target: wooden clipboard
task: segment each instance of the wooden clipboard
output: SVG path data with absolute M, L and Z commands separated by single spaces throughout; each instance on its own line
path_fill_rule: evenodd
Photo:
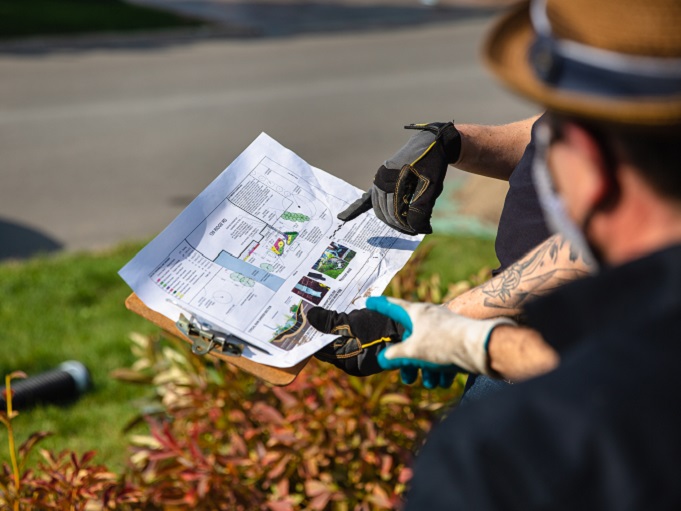
M 247 372 L 267 382 L 277 386 L 284 386 L 290 384 L 305 366 L 310 358 L 306 359 L 289 368 L 277 368 L 260 364 L 245 358 L 231 356 L 212 351 L 208 356 L 213 356 L 234 365 Z M 191 344 L 191 341 L 179 331 L 174 322 L 166 317 L 150 309 L 143 303 L 134 292 L 125 301 L 126 308 L 158 326 L 170 334 Z

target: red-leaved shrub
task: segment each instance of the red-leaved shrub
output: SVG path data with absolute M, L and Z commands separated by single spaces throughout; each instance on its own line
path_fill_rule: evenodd
M 445 404 L 461 392 L 461 380 L 449 391 L 434 392 L 401 384 L 396 373 L 384 373 L 366 378 L 349 377 L 335 368 L 313 359 L 294 382 L 285 388 L 272 387 L 226 364 L 206 364 L 175 342 L 174 349 L 157 350 L 157 340 L 136 336 L 138 355 L 144 352 L 135 372 L 121 371 L 118 376 L 140 381 L 143 373 L 157 386 L 164 412 L 146 417 L 151 435 L 132 437 L 131 471 L 134 482 L 148 506 L 178 509 L 245 510 L 264 509 L 283 511 L 300 509 L 321 510 L 399 509 L 406 486 L 411 476 L 410 467 L 414 452 Z

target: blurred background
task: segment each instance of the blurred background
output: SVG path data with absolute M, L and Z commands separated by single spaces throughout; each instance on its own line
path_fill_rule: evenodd
M 484 69 L 479 55 L 482 35 L 492 18 L 509 1 L 479 0 L 400 0 L 237 1 L 233 0 L 97 0 L 0 0 L 0 178 L 3 186 L 0 207 L 0 258 L 29 256 L 38 252 L 108 247 L 123 240 L 147 238 L 159 232 L 263 130 L 309 162 L 362 188 L 369 186 L 377 167 L 409 138 L 403 124 L 453 119 L 459 122 L 502 123 L 532 114 L 533 110 L 499 88 Z M 477 217 L 493 231 L 506 185 L 489 180 L 469 180 L 452 172 L 459 215 Z
M 371 184 L 376 169 L 408 139 L 404 124 L 437 121 L 504 123 L 534 114 L 534 109 L 498 87 L 480 62 L 480 45 L 489 23 L 506 8 L 509 0 L 128 0 L 0 0 L 0 325 L 0 375 L 20 370 L 31 376 L 60 367 L 67 359 L 82 362 L 90 370 L 89 392 L 66 409 L 48 404 L 20 413 L 14 430 L 20 443 L 37 430 L 56 433 L 43 444 L 51 449 L 97 450 L 97 460 L 118 471 L 128 464 L 127 433 L 139 430 L 139 410 L 157 410 L 164 387 L 148 386 L 168 367 L 167 360 L 151 364 L 159 352 L 158 328 L 125 310 L 123 303 L 130 291 L 116 273 L 150 238 L 157 234 L 263 130 L 311 164 L 365 189 Z M 397 297 L 438 302 L 479 282 L 496 263 L 492 244 L 507 184 L 451 170 L 436 212 L 435 230 L 387 291 Z M 328 414 L 347 407 L 349 416 L 365 415 L 366 389 L 375 389 L 371 402 L 387 420 L 396 415 L 379 399 L 383 393 L 409 393 L 390 404 L 410 418 L 412 397 L 421 409 L 433 411 L 456 398 L 459 390 L 426 393 L 380 376 L 360 384 L 325 365 L 310 363 L 301 377 L 336 383 L 346 401 L 326 405 Z M 276 396 L 244 373 L 225 372 L 229 384 L 274 402 Z M 398 498 L 405 485 L 391 486 L 404 466 L 396 462 L 391 473 L 375 476 Z M 348 469 L 348 496 L 357 490 L 352 474 L 363 473 L 363 466 Z M 6 460 L 7 432 L 0 427 L 0 460 Z M 411 451 L 397 432 L 396 441 L 408 461 Z M 433 416 L 428 416 L 413 435 L 422 435 Z M 147 384 L 134 387 L 120 379 Z M 214 402 L 201 395 L 199 403 Z

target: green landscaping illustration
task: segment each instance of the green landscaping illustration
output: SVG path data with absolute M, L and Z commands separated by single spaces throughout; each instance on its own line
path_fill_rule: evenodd
M 234 272 L 230 273 L 230 278 L 235 281 L 247 287 L 254 287 L 255 283 L 256 282 L 252 279 L 247 277 L 240 273 Z
M 348 266 L 350 262 L 355 256 L 356 252 L 351 250 L 347 247 L 332 242 L 327 248 L 317 262 L 313 265 L 313 269 L 335 279 L 343 273 Z
M 295 222 L 306 222 L 310 220 L 309 216 L 299 213 L 295 213 L 286 211 L 282 213 L 281 218 L 288 221 Z

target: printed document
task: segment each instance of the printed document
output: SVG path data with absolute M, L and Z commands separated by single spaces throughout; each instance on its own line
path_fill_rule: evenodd
M 337 336 L 318 333 L 306 320 L 306 311 L 315 306 L 345 312 L 364 307 L 366 297 L 380 294 L 395 274 L 407 261 L 423 237 L 404 235 L 383 224 L 371 211 L 345 223 L 335 217 L 362 194 L 359 189 L 307 163 L 263 133 L 196 198 L 168 227 L 133 258 L 119 273 L 148 307 L 175 321 L 188 312 L 219 331 L 231 334 L 247 343 L 242 356 L 274 367 L 290 367 L 322 348 Z

